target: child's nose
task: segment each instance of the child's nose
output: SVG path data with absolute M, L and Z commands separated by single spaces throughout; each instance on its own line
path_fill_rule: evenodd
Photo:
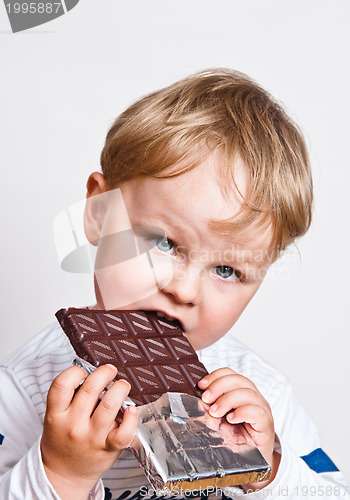
M 190 265 L 185 266 L 183 265 L 179 267 L 175 266 L 173 277 L 170 282 L 165 285 L 162 289 L 163 292 L 172 296 L 177 303 L 185 304 L 198 305 L 200 301 L 202 283 L 201 285 L 200 269 Z

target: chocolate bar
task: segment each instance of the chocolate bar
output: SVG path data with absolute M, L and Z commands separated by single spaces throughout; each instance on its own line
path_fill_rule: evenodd
M 155 401 L 163 394 L 167 392 L 178 392 L 200 397 L 202 392 L 197 386 L 198 381 L 208 373 L 204 366 L 199 360 L 193 348 L 183 333 L 180 323 L 176 320 L 172 321 L 158 317 L 154 311 L 129 311 L 81 309 L 69 308 L 59 310 L 56 314 L 57 319 L 68 337 L 77 355 L 96 367 L 109 363 L 115 365 L 118 369 L 117 379 L 124 378 L 131 384 L 130 399 L 137 405 L 142 405 Z
M 206 488 L 223 487 L 264 480 L 270 476 L 270 468 L 253 442 L 242 424 L 229 424 L 224 416 L 220 420 L 208 414 L 208 406 L 200 400 L 201 392 L 197 386 L 198 381 L 206 375 L 207 371 L 183 333 L 179 322 L 158 317 L 154 311 L 113 311 L 69 308 L 58 310 L 56 316 L 78 356 L 74 362 L 90 373 L 101 364 L 111 363 L 118 368 L 117 378 L 125 378 L 131 383 L 130 399 L 138 406 L 139 420 L 137 433 L 130 448 L 143 469 L 148 480 L 153 488 L 168 493 L 188 492 Z

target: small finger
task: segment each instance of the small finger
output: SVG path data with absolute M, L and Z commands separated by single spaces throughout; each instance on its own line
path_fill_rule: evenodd
M 234 390 L 244 388 L 248 388 L 257 391 L 256 387 L 253 382 L 249 379 L 241 375 L 230 373 L 223 376 L 212 381 L 208 387 L 202 395 L 202 400 L 206 403 L 214 403 L 219 397 L 228 392 Z
M 215 380 L 223 376 L 236 373 L 231 369 L 227 367 L 223 368 L 222 368 L 215 370 L 201 379 L 198 383 L 198 387 L 204 390 L 207 387 Z
M 117 429 L 111 430 L 107 437 L 106 444 L 107 448 L 111 450 L 121 450 L 130 446 L 135 436 L 137 429 L 138 419 L 138 415 L 137 408 L 133 406 L 129 406 L 124 413 L 123 419 L 121 423 Z
M 79 415 L 91 416 L 95 408 L 98 401 L 98 397 L 108 384 L 110 382 L 114 379 L 117 373 L 117 369 L 113 365 L 108 364 L 100 366 L 92 373 L 87 377 L 77 392 L 71 404 L 71 411 Z
M 106 436 L 112 423 L 116 418 L 121 407 L 131 388 L 130 383 L 123 379 L 114 382 L 111 387 L 107 390 L 93 414 L 91 418 L 91 423 L 96 433 L 105 433 Z
M 266 428 L 272 419 L 270 414 L 264 407 L 257 405 L 247 405 L 237 408 L 235 411 L 228 413 L 226 417 L 229 423 L 237 424 L 238 423 L 249 423 L 253 427 L 255 431 L 260 432 L 264 432 Z
M 253 389 L 249 388 L 243 388 L 231 391 L 219 397 L 209 408 L 209 414 L 215 417 L 221 417 L 225 415 L 233 409 L 236 409 L 242 406 L 248 405 L 252 405 L 265 406 L 265 401 L 261 395 Z
M 59 412 L 67 410 L 71 403 L 76 389 L 78 388 L 82 381 L 86 379 L 87 373 L 80 367 L 76 366 L 72 366 L 62 372 L 54 379 L 48 392 L 47 401 L 47 411 L 54 410 L 55 412 Z

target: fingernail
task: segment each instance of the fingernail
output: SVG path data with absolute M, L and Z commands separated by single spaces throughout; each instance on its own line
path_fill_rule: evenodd
M 135 406 L 129 406 L 127 410 L 129 413 L 136 414 L 137 412 L 137 410 Z
M 208 403 L 209 401 L 210 395 L 211 397 L 211 392 L 210 390 L 206 390 L 202 395 L 202 399 L 203 401 Z
M 218 408 L 218 404 L 216 403 L 215 403 L 210 407 L 209 412 L 211 414 L 212 414 L 216 412 Z
M 108 364 L 104 365 L 110 367 L 115 373 L 117 370 L 117 369 L 114 365 L 110 364 Z
M 201 380 L 200 383 L 202 387 L 207 387 L 209 385 L 209 381 L 208 380 L 204 378 L 204 379 Z
M 237 419 L 234 413 L 232 413 L 226 416 L 227 421 L 231 424 L 239 424 L 244 422 L 240 419 Z
M 130 385 L 130 383 L 126 380 L 122 378 L 118 380 L 118 382 L 122 382 L 128 385 L 129 387 Z

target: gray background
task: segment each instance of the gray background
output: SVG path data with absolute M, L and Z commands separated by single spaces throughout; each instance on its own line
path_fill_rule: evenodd
M 311 231 L 270 273 L 262 287 L 234 328 L 237 337 L 255 349 L 290 378 L 300 399 L 319 427 L 326 450 L 350 480 L 349 443 L 349 318 L 350 244 L 348 214 L 350 183 L 348 146 L 349 142 L 349 102 L 350 2 L 343 0 L 216 0 L 167 1 L 159 0 L 102 1 L 82 0 L 73 10 L 52 22 L 22 33 L 11 34 L 4 6 L 0 5 L 0 40 L 1 62 L 0 96 L 1 170 L 1 279 L 1 359 L 53 320 L 53 313 L 62 306 L 91 304 L 93 300 L 91 277 L 65 273 L 59 269 L 52 234 L 52 221 L 60 211 L 83 198 L 88 173 L 99 169 L 99 155 L 107 129 L 116 115 L 137 98 L 196 70 L 222 66 L 232 67 L 249 74 L 280 99 L 304 130 L 311 153 L 315 184 L 315 215 Z

